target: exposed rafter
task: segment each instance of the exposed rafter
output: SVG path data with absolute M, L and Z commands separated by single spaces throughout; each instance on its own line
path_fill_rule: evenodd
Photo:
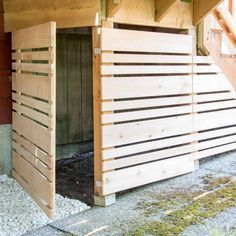
M 110 18 L 114 16 L 121 8 L 123 5 L 125 1 L 126 0 L 108 0 L 107 3 L 107 17 Z
M 194 0 L 194 14 L 193 24 L 196 25 L 200 23 L 202 19 L 206 16 L 216 7 L 221 3 L 224 1 L 222 0 Z
M 155 6 L 156 10 L 155 17 L 157 22 L 161 21 L 166 15 L 173 6 L 177 0 L 156 0 L 155 2 L 156 8 Z

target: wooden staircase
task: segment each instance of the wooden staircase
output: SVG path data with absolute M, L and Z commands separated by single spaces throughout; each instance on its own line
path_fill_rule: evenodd
M 236 47 L 236 23 L 233 17 L 227 9 L 222 5 L 217 7 L 211 12 L 221 27 L 222 29 L 225 33 L 234 46 Z

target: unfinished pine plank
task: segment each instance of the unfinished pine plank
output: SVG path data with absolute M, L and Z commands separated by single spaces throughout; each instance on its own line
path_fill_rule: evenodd
M 184 66 L 180 65 L 176 66 L 168 66 L 164 65 L 156 66 L 142 66 L 144 65 L 136 66 L 127 66 L 129 65 L 123 66 L 104 66 L 104 64 L 101 68 L 101 74 L 104 75 L 120 75 L 139 74 L 184 74 L 188 74 L 192 73 L 192 66 Z M 209 68 L 213 70 L 213 68 L 211 67 Z M 200 72 L 200 69 L 196 69 L 199 70 Z
M 198 64 L 215 64 L 215 62 L 213 58 L 214 57 L 208 56 L 193 56 L 192 59 L 193 57 L 193 61 L 191 62 Z
M 51 131 L 45 128 L 31 120 L 25 117 L 21 116 L 15 112 L 14 111 L 12 115 L 13 121 L 13 130 L 15 130 L 20 134 L 24 134 L 24 135 L 27 139 L 32 141 L 36 146 L 38 146 L 44 150 L 48 153 L 51 154 L 51 146 L 50 142 L 51 138 Z
M 13 61 L 12 65 L 12 69 L 15 70 L 20 70 L 26 72 L 32 72 L 45 73 L 50 74 L 52 71 L 52 65 L 48 64 L 31 63 L 14 63 Z
M 26 149 L 19 144 L 17 142 L 13 141 L 13 149 L 21 156 L 26 160 L 43 175 L 51 182 L 53 179 L 53 171 L 51 170 L 42 162 Z
M 25 148 L 41 161 L 48 166 L 49 169 L 53 169 L 54 165 L 52 157 L 48 155 L 48 154 L 44 152 L 28 140 L 25 137 L 21 136 L 15 132 L 13 132 L 13 140 L 14 140 L 19 144 Z
M 192 37 L 188 35 L 182 35 L 159 33 L 150 32 L 127 30 L 102 28 L 101 33 L 102 37 L 101 46 L 102 51 L 115 51 L 144 52 L 175 53 L 188 54 L 192 53 Z M 178 45 L 178 47 L 175 46 Z
M 32 108 L 35 109 L 39 110 L 50 115 L 51 111 L 51 105 L 49 105 L 49 103 L 38 100 L 32 97 L 24 96 L 25 95 L 20 95 L 16 93 L 12 93 L 12 99 L 17 102 L 23 104 Z
M 13 168 L 12 173 L 12 175 L 14 178 L 24 189 L 32 198 L 40 207 L 43 211 L 49 218 L 53 218 L 54 214 L 52 209 L 46 205 L 45 206 L 45 202 L 42 202 L 42 200 L 38 198 L 37 194 L 32 188 L 31 190 L 31 186 L 25 181 L 23 177 L 21 177 Z
M 220 137 L 228 135 L 236 134 L 236 127 L 227 127 L 229 128 L 214 129 L 216 130 L 207 131 L 195 134 L 194 136 L 195 136 L 194 140 L 201 140 L 213 138 Z
M 209 94 L 203 94 L 193 95 L 193 101 L 194 103 L 207 102 L 219 101 L 228 100 L 234 100 L 236 99 L 236 95 L 235 92 L 225 92 L 221 93 L 216 93 L 212 94 L 208 93 Z
M 50 128 L 51 126 L 51 118 L 49 116 L 32 109 L 26 106 L 20 105 L 14 102 L 13 101 L 12 106 L 13 110 L 17 111 L 19 113 L 23 114 L 29 118 L 42 124 Z
M 195 112 L 199 112 L 215 110 L 219 109 L 236 108 L 236 100 L 229 100 L 231 101 L 214 102 L 207 103 L 195 105 L 193 107 L 193 111 Z
M 48 22 L 50 23 L 45 23 L 40 25 L 29 27 L 31 28 L 26 28 L 21 30 L 15 31 L 12 34 L 12 48 L 13 50 L 20 49 L 43 48 L 54 47 L 55 36 L 52 31 L 56 27 L 55 22 Z
M 197 144 L 196 144 L 198 152 L 199 151 L 200 151 L 204 149 L 206 149 L 218 146 L 227 144 L 231 143 L 236 142 L 236 135 L 230 135 L 232 136 L 223 137 L 201 142 Z
M 193 75 L 193 89 L 194 93 L 212 92 L 217 91 L 232 91 L 233 89 L 232 85 L 230 83 L 227 79 L 223 74 L 212 75 L 207 74 L 205 75 Z
M 107 171 L 120 168 L 127 167 L 148 162 L 162 159 L 185 154 L 194 152 L 193 151 L 193 146 L 194 145 L 190 144 L 188 145 L 172 148 L 167 148 L 163 150 L 150 152 L 143 154 L 139 154 L 129 157 L 116 159 L 104 162 L 103 163 L 103 171 Z
M 149 183 L 161 180 L 188 173 L 194 171 L 193 154 L 183 156 L 169 159 L 155 162 L 153 163 L 145 164 L 130 168 L 112 172 L 108 172 L 103 174 L 103 181 L 104 183 L 103 194 L 106 195 L 126 189 L 143 185 Z M 175 167 L 178 166 L 178 168 Z
M 208 73 L 206 74 L 213 73 L 221 73 L 222 71 L 218 65 L 199 65 L 197 66 L 193 66 L 193 73 Z
M 51 101 L 51 88 L 50 84 L 51 82 L 49 77 L 47 76 L 42 76 L 27 74 L 22 74 L 12 73 L 12 90 L 20 92 L 27 95 Z
M 23 60 L 30 61 L 34 60 L 41 61 L 47 61 L 51 59 L 51 55 L 50 55 L 49 51 L 27 51 L 25 52 L 13 52 L 12 55 L 12 60 Z
M 155 118 L 160 117 L 177 115 L 191 113 L 192 111 L 192 105 L 185 105 L 187 106 L 168 107 L 170 108 L 155 109 L 138 111 L 113 113 L 111 114 L 103 114 L 102 117 L 102 124 L 109 123 L 120 122 L 145 119 L 151 118 Z
M 191 64 L 192 62 L 192 56 L 184 55 L 180 56 L 172 55 L 153 55 L 133 54 L 120 54 L 118 53 L 114 54 L 104 53 L 106 52 L 102 53 L 102 63 L 141 63 L 139 64 L 145 63 L 149 63 L 164 64 L 162 63 L 171 64 Z
M 119 147 L 117 147 L 113 149 L 104 149 L 102 152 L 103 160 L 107 160 L 112 158 L 110 157 L 115 157 L 113 158 L 125 156 L 137 153 L 140 153 L 152 150 L 162 149 L 163 148 L 167 148 L 178 145 L 190 143 L 194 141 L 193 138 L 192 134 L 188 134 L 182 136 L 174 137 L 158 140 L 147 142 L 143 142 L 139 144 L 135 144 L 127 146 Z
M 52 193 L 53 189 L 52 183 L 51 183 L 38 171 L 34 168 L 32 168 L 30 163 L 29 163 L 21 157 L 15 152 L 13 150 L 13 166 L 18 168 L 17 169 L 16 171 L 15 167 L 13 173 L 17 173 L 18 174 L 13 177 L 22 177 L 20 178 L 24 180 L 23 188 L 24 186 L 25 189 L 40 206 L 41 208 L 44 204 L 43 209 L 47 208 L 47 209 L 46 213 L 50 216 L 54 215 L 53 214 L 53 208 L 52 210 L 53 203 L 51 197 L 48 193 Z M 22 184 L 22 182 L 20 179 L 20 183 Z
M 124 101 L 106 101 L 102 102 L 102 111 L 110 111 L 123 110 L 134 109 L 143 108 L 160 107 L 174 105 L 178 105 L 191 104 L 192 102 L 192 98 L 189 94 L 185 96 L 169 97 L 162 98 L 148 99 L 139 99 Z
M 236 149 L 236 143 L 230 143 L 232 144 L 228 144 L 213 148 L 204 150 L 205 151 L 202 151 L 195 153 L 195 157 L 193 157 L 197 160 L 200 159 L 214 155 L 226 152 L 231 151 Z
M 183 116 L 179 116 L 167 118 L 145 121 L 136 122 L 124 124 L 105 126 L 102 127 L 103 136 L 102 137 L 102 148 L 109 147 L 131 143 L 159 138 L 189 133 L 192 132 L 192 115 L 185 115 Z
M 154 76 L 150 77 L 132 77 L 112 78 L 114 79 L 108 78 L 102 78 L 102 99 L 104 100 L 108 99 L 131 98 L 158 96 L 169 95 L 173 95 L 190 94 L 192 91 L 192 81 L 191 76 Z
M 197 131 L 211 129 L 219 127 L 229 126 L 231 125 L 235 125 L 236 123 L 235 119 L 236 115 L 236 109 L 229 109 L 231 110 L 226 110 L 211 112 L 204 113 L 198 114 L 195 116 L 194 117 L 194 126 L 195 124 L 194 130 Z

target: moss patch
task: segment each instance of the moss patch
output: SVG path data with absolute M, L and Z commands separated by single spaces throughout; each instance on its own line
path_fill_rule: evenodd
M 231 181 L 231 179 L 227 177 L 217 178 L 215 179 L 211 176 L 205 176 L 203 180 L 206 185 L 207 194 L 198 198 L 195 196 L 200 194 L 183 192 L 179 193 L 166 194 L 165 199 L 163 194 L 162 198 L 153 197 L 153 201 L 148 202 L 139 204 L 138 207 L 141 208 L 143 207 L 145 216 L 149 216 L 160 211 L 160 209 L 165 210 L 171 210 L 169 209 L 175 207 L 179 208 L 174 210 L 168 213 L 158 221 L 152 221 L 148 223 L 144 224 L 139 227 L 133 232 L 130 235 L 140 236 L 148 234 L 153 235 L 167 236 L 170 235 L 178 235 L 182 233 L 185 229 L 192 225 L 195 225 L 201 223 L 206 219 L 214 217 L 221 212 L 231 207 L 236 206 L 236 183 Z M 177 207 L 182 204 L 181 208 Z

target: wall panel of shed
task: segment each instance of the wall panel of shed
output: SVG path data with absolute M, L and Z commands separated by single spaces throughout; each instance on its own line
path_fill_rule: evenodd
M 59 33 L 57 35 L 57 145 L 66 144 L 79 143 L 81 142 L 93 140 L 93 116 L 92 111 L 93 107 L 92 98 L 92 55 L 91 35 L 81 34 Z
M 193 56 L 193 40 L 191 36 L 187 35 L 170 34 L 128 30 L 101 28 L 101 63 L 100 72 L 100 84 L 96 85 L 95 90 L 101 97 L 96 112 L 101 114 L 99 118 L 101 126 L 94 128 L 101 133 L 95 139 L 95 146 L 99 144 L 101 153 L 95 152 L 95 162 L 100 162 L 100 170 L 95 168 L 95 176 L 99 176 L 99 170 L 102 178 L 95 180 L 95 188 L 101 190 L 101 195 L 109 195 L 130 188 L 194 171 L 194 161 L 216 154 L 236 149 L 236 97 L 233 87 L 211 57 Z M 179 46 L 173 48 L 173 44 Z

